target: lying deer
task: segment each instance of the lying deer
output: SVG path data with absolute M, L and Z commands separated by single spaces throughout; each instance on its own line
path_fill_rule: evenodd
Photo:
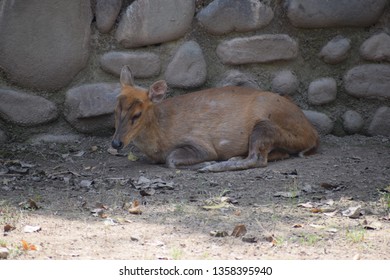
M 248 88 L 231 86 L 204 90 L 170 98 L 164 99 L 167 91 L 167 83 L 162 80 L 153 83 L 148 90 L 135 86 L 130 68 L 124 65 L 121 72 L 120 80 L 122 88 L 115 110 L 115 126 L 116 130 L 112 142 L 112 148 L 120 149 L 126 146 L 131 142 L 152 160 L 156 163 L 166 163 L 169 168 L 183 167 L 194 168 L 204 172 L 215 172 L 233 170 L 239 170 L 267 166 L 267 161 L 284 159 L 294 154 L 304 156 L 315 152 L 319 143 L 318 134 L 301 110 L 292 102 L 285 98 L 276 94 Z M 234 160 L 228 160 L 234 157 L 246 157 Z

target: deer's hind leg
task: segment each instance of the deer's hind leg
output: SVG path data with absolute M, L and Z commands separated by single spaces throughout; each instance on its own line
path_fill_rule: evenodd
M 166 161 L 166 165 L 171 168 L 187 169 L 196 170 L 204 167 L 209 165 L 215 162 L 211 162 L 217 158 L 217 154 L 211 149 L 204 146 L 195 144 L 190 141 L 177 146 L 169 152 Z
M 226 161 L 218 162 L 214 164 L 207 166 L 199 170 L 201 172 L 216 172 L 229 171 L 240 170 L 258 167 L 266 167 L 267 165 L 269 153 L 273 150 L 275 141 L 280 134 L 278 127 L 273 124 L 270 120 L 262 120 L 255 125 L 249 138 L 248 149 L 248 156 L 244 159 L 233 161 Z M 275 155 L 278 159 L 282 154 Z M 286 153 L 283 153 L 283 156 L 286 157 Z M 272 160 L 274 157 L 271 152 Z

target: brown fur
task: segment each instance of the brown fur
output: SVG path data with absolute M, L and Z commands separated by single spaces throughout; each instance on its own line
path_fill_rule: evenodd
M 122 90 L 115 110 L 116 124 L 116 130 L 113 141 L 120 142 L 125 146 L 132 142 L 143 152 L 154 161 L 158 163 L 166 163 L 169 167 L 188 166 L 209 161 L 223 161 L 203 167 L 201 171 L 217 171 L 234 170 L 266 166 L 268 161 L 286 158 L 291 154 L 304 154 L 315 151 L 319 142 L 317 133 L 300 109 L 293 103 L 287 99 L 274 93 L 258 91 L 250 88 L 234 87 L 214 88 L 166 99 L 160 102 L 166 91 L 166 85 L 164 81 L 159 81 L 152 85 L 149 91 L 135 87 L 129 77 L 130 69 L 123 69 L 121 76 Z M 236 161 L 228 161 L 231 157 L 243 156 L 247 159 Z

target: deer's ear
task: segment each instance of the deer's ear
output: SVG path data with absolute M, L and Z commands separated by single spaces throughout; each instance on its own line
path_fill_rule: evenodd
M 149 95 L 150 100 L 154 103 L 156 103 L 161 102 L 164 98 L 166 94 L 167 90 L 168 87 L 166 82 L 164 80 L 160 80 L 158 81 L 157 81 L 150 86 L 148 95 Z
M 126 66 L 123 66 L 121 71 L 120 78 L 120 82 L 122 86 L 122 87 L 127 86 L 134 86 L 134 81 L 132 73 L 130 68 L 128 65 L 124 65 Z

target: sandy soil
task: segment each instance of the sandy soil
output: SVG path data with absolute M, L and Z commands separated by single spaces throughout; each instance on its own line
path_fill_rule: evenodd
M 268 168 L 211 174 L 206 174 L 183 170 L 174 170 L 151 164 L 136 151 L 131 153 L 139 158 L 128 158 L 127 154 L 115 156 L 107 152 L 110 138 L 88 138 L 74 143 L 7 144 L 0 147 L 0 224 L 3 235 L 0 239 L 0 248 L 7 259 L 390 259 L 390 139 L 358 136 L 340 138 L 328 136 L 323 139 L 319 153 L 306 158 L 296 158 L 270 163 Z

